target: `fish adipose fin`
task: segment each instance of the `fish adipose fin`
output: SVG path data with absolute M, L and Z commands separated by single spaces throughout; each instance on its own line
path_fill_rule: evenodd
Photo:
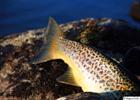
M 42 46 L 42 47 L 36 56 L 32 59 L 31 59 L 30 63 L 35 64 L 36 64 L 40 63 L 45 62 L 52 59 L 58 59 L 60 58 L 56 56 L 55 58 L 55 54 L 56 54 L 58 53 L 59 55 L 58 51 L 58 47 L 57 49 L 58 45 L 58 39 L 59 37 L 63 37 L 63 33 L 60 28 L 59 26 L 54 19 L 50 17 L 49 20 L 49 21 L 48 25 L 47 30 L 44 34 L 44 39 L 45 37 L 44 41 L 45 41 L 43 45 Z
M 78 84 L 75 80 L 73 74 L 73 72 L 71 68 L 68 68 L 67 72 L 66 72 L 61 76 L 57 78 L 57 81 L 61 83 L 68 84 L 69 85 L 76 86 L 80 87 L 80 85 L 78 85 Z

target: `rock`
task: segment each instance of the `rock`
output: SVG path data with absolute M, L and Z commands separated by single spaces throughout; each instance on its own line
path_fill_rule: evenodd
M 111 92 L 97 93 L 88 92 L 84 92 L 73 94 L 66 96 L 58 98 L 56 99 L 59 100 L 121 100 L 124 98 L 122 97 L 115 96 L 113 92 L 120 93 L 120 91 L 111 91 Z
M 133 4 L 132 5 L 130 14 L 132 17 L 134 19 L 138 21 L 140 21 L 140 1 L 139 0 L 135 0 Z
M 70 95 L 56 99 L 59 100 L 108 100 L 104 98 L 99 94 L 87 92 L 82 92 L 84 93 L 79 93 Z
M 0 98 L 13 99 L 28 99 L 26 100 L 33 99 L 40 100 L 45 99 L 50 100 L 54 100 L 57 98 L 81 92 L 83 92 L 81 88 L 62 84 L 56 82 L 56 78 L 63 74 L 67 69 L 68 65 L 63 62 L 65 61 L 60 60 L 56 60 L 50 61 L 35 65 L 32 65 L 28 63 L 33 56 L 37 53 L 44 42 L 43 40 L 44 34 L 42 33 L 46 32 L 46 28 L 41 28 L 43 29 L 32 30 L 9 36 L 4 37 L 0 39 L 0 67 L 1 65 L 0 74 Z M 86 18 L 88 19 L 83 19 L 79 21 L 76 21 L 61 25 L 60 26 L 65 33 L 64 34 L 66 38 L 85 44 L 91 47 L 95 47 L 99 49 L 111 57 L 121 63 L 121 59 L 129 48 L 140 45 L 140 30 L 133 27 L 124 21 L 120 20 L 116 20 L 105 18 L 100 19 Z M 97 95 L 91 96 L 87 94 L 83 95 L 87 97 L 95 97 Z M 100 98 L 98 94 L 97 96 L 99 98 Z
M 96 25 L 99 26 L 100 26 L 104 27 L 102 26 L 106 27 L 118 30 L 125 30 L 129 28 L 130 24 L 128 24 L 128 22 L 124 20 L 118 19 L 102 18 L 100 19 L 99 19 Z
M 140 76 L 140 69 L 139 71 L 140 67 L 140 47 L 138 46 L 139 47 L 134 47 L 129 50 L 128 51 L 125 56 L 124 58 L 124 62 L 123 60 L 124 63 L 124 66 L 129 70 L 135 75 L 136 75 Z

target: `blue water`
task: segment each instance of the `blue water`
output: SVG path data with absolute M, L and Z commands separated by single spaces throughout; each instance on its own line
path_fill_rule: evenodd
M 19 32 L 25 31 L 29 29 L 33 29 L 37 28 L 46 27 L 48 22 L 48 17 L 51 16 L 55 18 L 59 23 L 65 23 L 70 21 L 82 19 L 83 18 L 92 17 L 96 18 L 107 17 L 115 19 L 123 19 L 134 25 L 138 26 L 139 28 L 140 24 L 140 23 L 134 21 L 129 15 L 130 7 L 132 3 L 132 0 L 57 0 L 59 1 L 55 0 L 0 0 L 0 35 L 6 35 Z

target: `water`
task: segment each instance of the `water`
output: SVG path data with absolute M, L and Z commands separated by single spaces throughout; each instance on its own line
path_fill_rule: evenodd
M 107 17 L 115 19 L 122 19 L 126 20 L 130 23 L 139 27 L 140 25 L 140 23 L 134 21 L 129 15 L 130 8 L 132 1 L 133 0 L 58 0 L 60 1 L 52 0 L 0 0 L 0 35 L 6 35 L 19 32 L 26 31 L 26 30 L 39 28 L 46 27 L 48 22 L 48 17 L 51 16 L 55 18 L 59 23 L 65 23 L 70 21 L 77 20 L 84 18 L 91 17 L 98 18 Z

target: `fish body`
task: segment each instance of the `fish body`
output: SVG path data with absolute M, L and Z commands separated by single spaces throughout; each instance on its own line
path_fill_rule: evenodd
M 133 77 L 131 77 L 131 75 L 127 73 L 127 71 L 120 66 L 114 61 L 105 55 L 95 48 L 91 48 L 87 46 L 71 40 L 65 39 L 62 34 L 64 34 L 63 33 L 55 21 L 51 18 L 50 18 L 47 32 L 46 33 L 46 41 L 44 45 L 41 49 L 41 51 L 32 61 L 34 64 L 44 62 L 53 59 L 61 59 L 70 66 L 68 70 L 64 75 L 60 76 L 57 80 L 60 82 L 72 85 L 79 86 L 86 92 L 103 93 L 115 93 L 113 94 L 117 96 L 116 97 L 124 95 L 129 95 L 130 92 L 138 92 L 139 90 L 139 86 L 133 81 Z M 118 94 L 118 91 L 123 92 L 122 94 Z

